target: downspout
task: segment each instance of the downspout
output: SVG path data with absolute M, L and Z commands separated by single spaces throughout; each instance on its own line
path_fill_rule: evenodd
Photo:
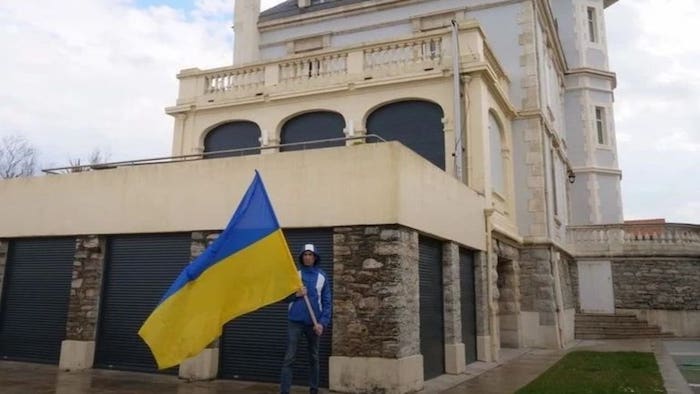
M 461 94 L 460 71 L 460 59 L 458 35 L 458 25 L 455 19 L 451 19 L 452 33 L 453 86 L 454 128 L 455 137 L 454 156 L 454 165 L 455 177 L 461 182 L 463 182 L 463 154 L 462 127 Z

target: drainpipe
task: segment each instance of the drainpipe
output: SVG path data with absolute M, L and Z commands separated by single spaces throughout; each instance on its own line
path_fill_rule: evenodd
M 460 58 L 458 36 L 458 25 L 455 19 L 451 19 L 452 33 L 452 48 L 453 70 L 453 96 L 454 118 L 455 145 L 454 150 L 454 165 L 455 177 L 461 182 L 463 182 L 463 165 L 462 167 L 463 157 L 462 126 L 461 95 L 460 70 Z

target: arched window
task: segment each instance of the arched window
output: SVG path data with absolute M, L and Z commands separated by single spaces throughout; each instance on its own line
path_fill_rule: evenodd
M 204 153 L 226 150 L 252 148 L 259 148 L 261 132 L 257 124 L 249 121 L 236 121 L 220 125 L 211 130 L 206 136 L 204 140 Z M 260 149 L 248 149 L 243 151 L 223 153 L 216 153 L 204 156 L 208 159 L 222 157 L 260 154 Z
M 443 170 L 445 169 L 445 151 L 444 132 L 442 120 L 443 116 L 442 108 L 438 105 L 427 101 L 413 100 L 392 103 L 382 106 L 371 113 L 367 120 L 367 133 L 379 135 L 387 141 L 395 140 L 400 142 Z M 369 138 L 368 142 L 378 142 Z
M 335 112 L 325 111 L 317 111 L 302 114 L 288 120 L 284 125 L 281 132 L 281 142 L 282 146 L 279 151 L 290 151 L 314 149 L 339 146 L 345 146 L 344 135 L 345 122 L 343 116 Z M 307 142 L 327 139 L 339 139 L 334 141 L 329 141 L 321 143 L 313 143 L 284 146 L 286 144 Z
M 489 124 L 488 122 L 490 141 L 490 155 L 492 187 L 493 191 L 497 192 L 504 196 L 505 193 L 505 186 L 504 161 L 502 153 L 503 130 L 500 122 L 492 112 L 489 112 Z

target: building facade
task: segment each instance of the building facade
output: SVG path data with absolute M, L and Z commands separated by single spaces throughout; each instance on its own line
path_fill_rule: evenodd
M 678 335 L 699 335 L 700 295 L 691 282 L 700 275 L 700 228 L 663 224 L 653 231 L 623 224 L 612 102 L 616 75 L 608 70 L 604 11 L 614 0 L 289 0 L 261 13 L 259 0 L 238 1 L 235 5 L 234 65 L 208 70 L 182 69 L 177 101 L 165 111 L 175 119 L 171 159 L 113 164 L 78 173 L 1 181 L 0 280 L 4 282 L 0 323 L 0 352 L 5 358 L 58 363 L 67 370 L 93 367 L 153 371 L 156 366 L 135 332 L 178 272 L 218 235 L 257 168 L 265 181 L 293 254 L 307 242 L 317 243 L 333 283 L 334 309 L 332 328 L 322 344 L 322 381 L 333 390 L 348 392 L 410 392 L 423 388 L 424 381 L 441 375 L 462 373 L 469 362 L 498 360 L 501 347 L 563 348 L 574 339 L 577 312 L 637 314 Z M 178 368 L 181 377 L 277 381 L 284 350 L 285 306 L 273 305 L 227 324 L 220 339 Z M 46 341 L 34 341 L 25 329 L 29 311 L 45 307 L 49 323 L 34 332 Z M 36 277 L 42 277 L 42 297 L 57 300 L 47 307 L 26 294 Z M 665 282 L 663 293 L 645 286 Z M 643 281 L 634 276 L 642 266 Z M 303 383 L 304 369 L 296 374 Z

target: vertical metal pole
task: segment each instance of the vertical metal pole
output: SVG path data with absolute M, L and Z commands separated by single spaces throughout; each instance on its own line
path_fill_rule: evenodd
M 454 166 L 455 176 L 458 180 L 463 181 L 463 161 L 462 122 L 461 99 L 461 87 L 459 63 L 460 61 L 458 37 L 458 28 L 456 20 L 451 20 L 452 28 L 452 48 L 453 70 L 453 87 L 454 125 L 455 141 Z

